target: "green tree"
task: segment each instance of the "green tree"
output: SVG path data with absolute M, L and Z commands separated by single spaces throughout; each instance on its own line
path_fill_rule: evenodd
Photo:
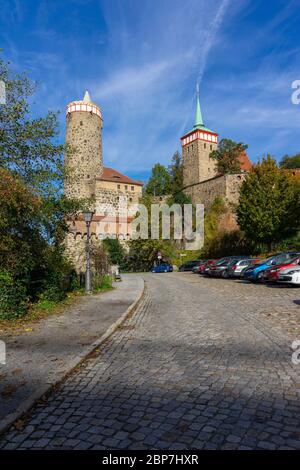
M 297 154 L 293 156 L 285 155 L 282 159 L 279 164 L 281 168 L 286 169 L 293 169 L 300 168 L 300 153 Z
M 300 193 L 298 184 L 287 174 L 278 168 L 275 160 L 269 156 L 255 165 L 243 183 L 241 188 L 239 202 L 236 210 L 239 225 L 246 235 L 249 240 L 253 240 L 257 244 L 267 244 L 270 249 L 272 249 L 272 245 L 289 236 L 293 235 L 299 230 L 300 218 Z
M 162 262 L 170 262 L 176 251 L 174 244 L 169 240 L 151 240 L 153 239 L 143 240 L 140 239 L 136 240 L 130 240 L 129 263 L 132 270 L 137 271 L 149 271 L 158 260 L 157 255 L 159 251 L 162 255 Z
M 161 196 L 165 195 L 170 194 L 171 188 L 171 180 L 170 175 L 167 169 L 163 164 L 158 163 L 153 166 L 151 175 L 145 189 L 146 194 L 157 196 Z
M 119 265 L 121 269 L 125 269 L 127 264 L 127 259 L 125 250 L 118 239 L 114 238 L 107 238 L 103 240 L 104 249 L 105 248 L 108 254 L 110 264 L 117 265 Z
M 240 173 L 241 169 L 241 164 L 239 158 L 242 153 L 249 147 L 242 143 L 237 143 L 229 139 L 223 139 L 218 143 L 218 148 L 210 153 L 210 157 L 216 160 L 216 166 L 219 173 L 224 174 L 233 174 Z
M 182 189 L 184 185 L 183 178 L 183 163 L 181 154 L 178 151 L 173 154 L 170 167 L 169 168 L 170 180 L 171 194 L 171 198 L 170 203 L 185 204 L 191 203 L 191 199 L 187 196 Z
M 57 114 L 49 113 L 44 117 L 32 118 L 29 103 L 35 87 L 26 76 L 13 73 L 6 62 L 0 59 L 0 79 L 6 84 L 6 103 L 0 106 L 0 268 L 3 274 L 1 283 L 8 282 L 4 290 L 7 300 L 14 284 L 18 290 L 23 312 L 27 300 L 22 303 L 21 293 L 32 302 L 44 294 L 53 300 L 62 298 L 67 288 L 66 278 L 72 274 L 72 267 L 63 255 L 63 241 L 68 228 L 66 220 L 83 207 L 81 201 L 67 200 L 62 196 L 63 170 L 63 154 L 64 146 L 55 144 L 54 140 L 58 131 Z
M 6 105 L 0 105 L 0 167 L 5 168 L 20 176 L 25 183 L 44 193 L 57 193 L 58 188 L 62 187 L 63 175 L 63 158 L 64 146 L 54 144 L 54 139 L 58 134 L 58 126 L 57 113 L 50 112 L 44 117 L 32 118 L 29 101 L 35 90 L 35 84 L 25 75 L 16 74 L 10 69 L 9 65 L 0 58 L 0 79 L 5 83 L 6 93 Z

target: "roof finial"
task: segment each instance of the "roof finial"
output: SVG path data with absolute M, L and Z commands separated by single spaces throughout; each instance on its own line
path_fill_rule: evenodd
M 197 81 L 196 86 L 196 96 L 197 101 L 196 108 L 195 121 L 194 128 L 205 125 L 203 123 L 203 122 L 201 110 L 199 96 L 199 84 Z
M 88 90 L 86 90 L 84 96 L 83 101 L 86 102 L 91 102 L 91 100 Z

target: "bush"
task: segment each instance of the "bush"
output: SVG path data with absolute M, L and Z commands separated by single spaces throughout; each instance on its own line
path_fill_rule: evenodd
M 0 271 L 0 319 L 12 319 L 20 317 L 26 314 L 28 307 L 28 299 L 25 286 L 19 281 L 14 280 L 12 276 L 9 272 L 5 271 Z
M 63 257 L 59 251 L 53 250 L 47 258 L 46 268 L 47 269 L 43 276 L 43 279 L 38 297 L 41 300 L 47 300 L 55 302 L 59 302 L 65 298 L 68 291 L 69 292 L 79 288 L 79 281 L 77 275 L 69 261 L 64 257 Z
M 110 275 L 106 274 L 101 276 L 96 274 L 93 276 L 93 291 L 96 292 L 104 290 L 108 290 L 108 289 L 112 288 L 112 278 Z
M 246 239 L 245 235 L 241 231 L 237 230 L 236 231 L 220 233 L 213 239 L 208 243 L 204 250 L 203 255 L 208 258 L 220 258 L 224 256 L 237 255 L 250 255 L 254 250 L 254 245 Z

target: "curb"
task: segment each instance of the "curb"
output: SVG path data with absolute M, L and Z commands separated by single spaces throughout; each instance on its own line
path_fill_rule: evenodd
M 128 317 L 129 315 L 133 313 L 144 296 L 145 290 L 145 283 L 142 277 L 142 288 L 136 299 L 127 309 L 116 322 L 113 323 L 100 338 L 84 349 L 84 351 L 68 362 L 63 371 L 55 378 L 54 378 L 34 391 L 30 396 L 21 403 L 13 413 L 8 414 L 5 418 L 0 421 L 0 435 L 6 432 L 13 423 L 29 412 L 32 407 L 36 404 L 36 402 L 46 396 L 57 386 L 77 367 L 91 354 L 100 346 L 107 341 L 110 337 Z

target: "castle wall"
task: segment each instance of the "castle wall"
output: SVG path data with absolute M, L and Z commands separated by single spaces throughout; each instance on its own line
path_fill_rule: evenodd
M 243 172 L 242 174 L 228 175 L 223 175 L 206 180 L 195 185 L 185 190 L 186 194 L 190 195 L 191 199 L 194 204 L 205 204 L 205 209 L 209 209 L 214 201 L 217 197 L 223 198 L 227 205 L 238 203 L 240 187 L 246 176 Z

